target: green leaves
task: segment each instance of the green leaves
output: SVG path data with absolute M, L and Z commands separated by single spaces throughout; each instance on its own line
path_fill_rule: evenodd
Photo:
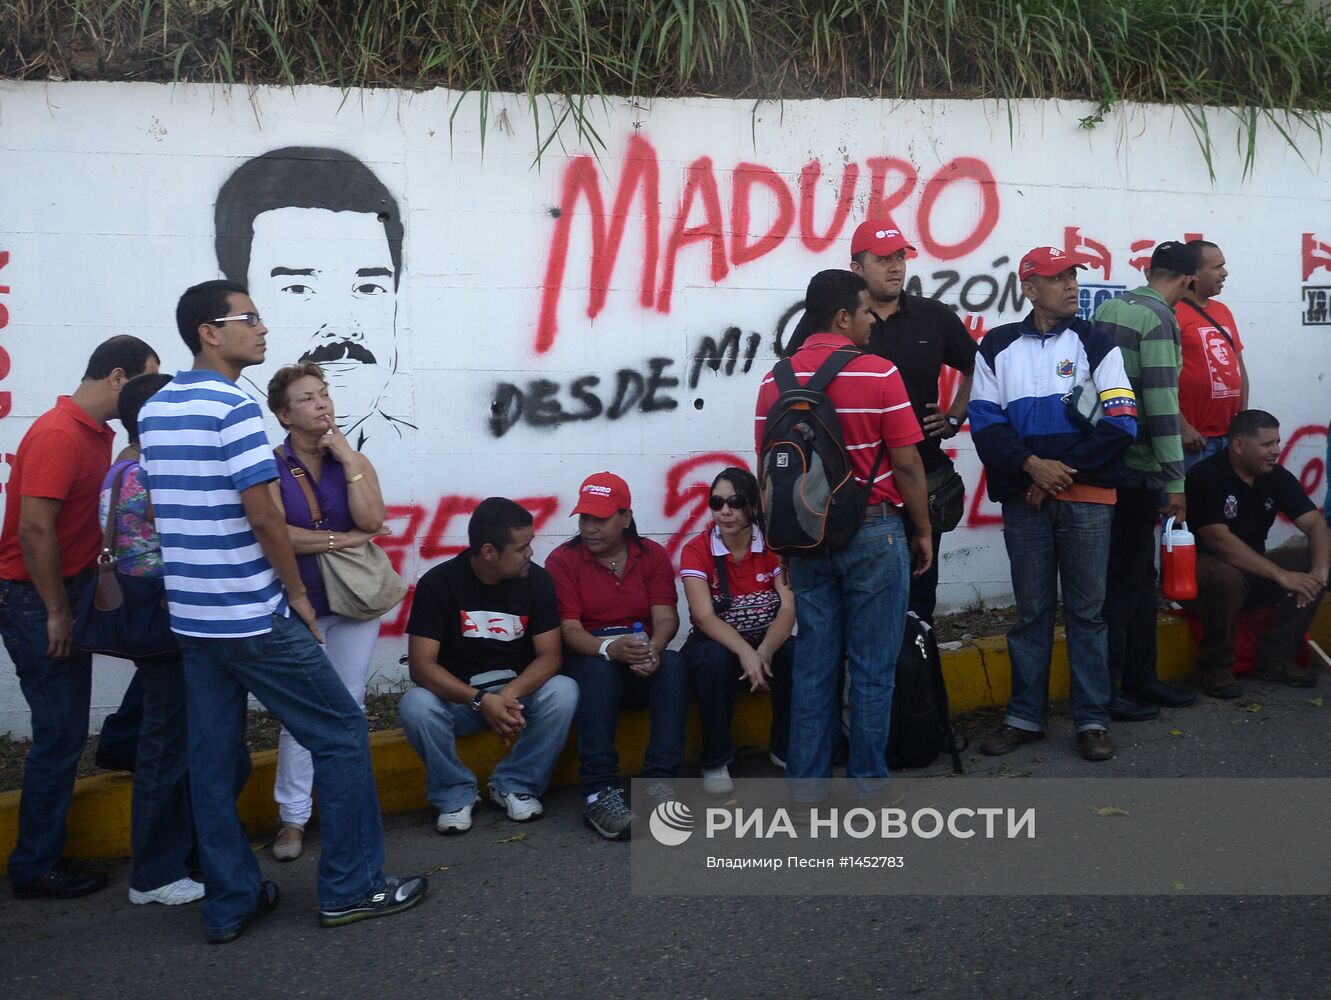
M 855 97 L 897 98 L 1081 99 L 1097 106 L 1079 124 L 1094 129 L 1121 101 L 1180 105 L 1205 156 L 1213 164 L 1212 116 L 1236 115 L 1240 126 L 1238 154 L 1249 170 L 1257 153 L 1257 128 L 1268 123 L 1291 144 L 1295 125 L 1321 132 L 1320 112 L 1331 110 L 1331 5 L 1297 0 L 1177 0 L 1167 5 L 1118 0 L 367 0 L 340 4 L 279 0 L 39 0 L 0 6 L 1 76 L 42 77 L 63 70 L 67 51 L 91 49 L 101 60 L 107 78 L 356 86 L 447 87 L 460 93 L 524 93 L 537 126 L 536 148 L 545 149 L 562 121 L 593 148 L 601 143 L 588 112 L 604 97 L 712 96 L 756 100 Z M 482 129 L 489 109 L 479 101 Z M 554 100 L 543 116 L 536 103 Z

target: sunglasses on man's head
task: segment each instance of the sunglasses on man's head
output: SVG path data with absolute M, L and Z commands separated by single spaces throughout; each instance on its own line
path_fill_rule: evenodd
M 724 498 L 717 495 L 711 495 L 709 499 L 709 505 L 712 511 L 720 511 L 724 506 L 728 506 L 733 510 L 743 510 L 748 506 L 748 502 L 743 498 L 737 495 Z
M 222 317 L 208 321 L 213 325 L 218 325 L 229 322 L 243 322 L 250 327 L 257 327 L 261 322 L 261 317 L 258 313 L 250 312 L 240 314 Z

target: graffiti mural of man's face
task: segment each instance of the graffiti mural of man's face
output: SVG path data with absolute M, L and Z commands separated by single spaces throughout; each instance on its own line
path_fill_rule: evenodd
M 254 220 L 248 280 L 249 291 L 261 307 L 269 330 L 269 359 L 276 367 L 304 359 L 321 364 L 341 415 L 358 418 L 374 411 L 398 362 L 395 331 L 397 300 L 393 262 L 382 222 L 372 213 L 286 207 L 261 213 Z

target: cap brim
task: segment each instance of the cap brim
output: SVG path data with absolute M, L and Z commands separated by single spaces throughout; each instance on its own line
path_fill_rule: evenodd
M 584 499 L 579 502 L 571 512 L 570 517 L 585 513 L 601 520 L 619 512 L 619 506 L 613 502 L 599 503 L 593 500 Z

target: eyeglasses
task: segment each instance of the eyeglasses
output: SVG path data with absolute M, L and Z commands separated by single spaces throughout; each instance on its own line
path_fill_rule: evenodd
M 737 495 L 733 495 L 727 498 L 723 498 L 716 495 L 711 495 L 709 499 L 710 510 L 719 511 L 725 506 L 729 506 L 732 510 L 743 510 L 749 506 L 748 501 Z
M 262 322 L 260 314 L 252 312 L 246 312 L 246 313 L 214 319 L 209 321 L 211 325 L 218 325 L 229 322 L 238 321 L 243 321 L 248 327 L 257 327 Z

